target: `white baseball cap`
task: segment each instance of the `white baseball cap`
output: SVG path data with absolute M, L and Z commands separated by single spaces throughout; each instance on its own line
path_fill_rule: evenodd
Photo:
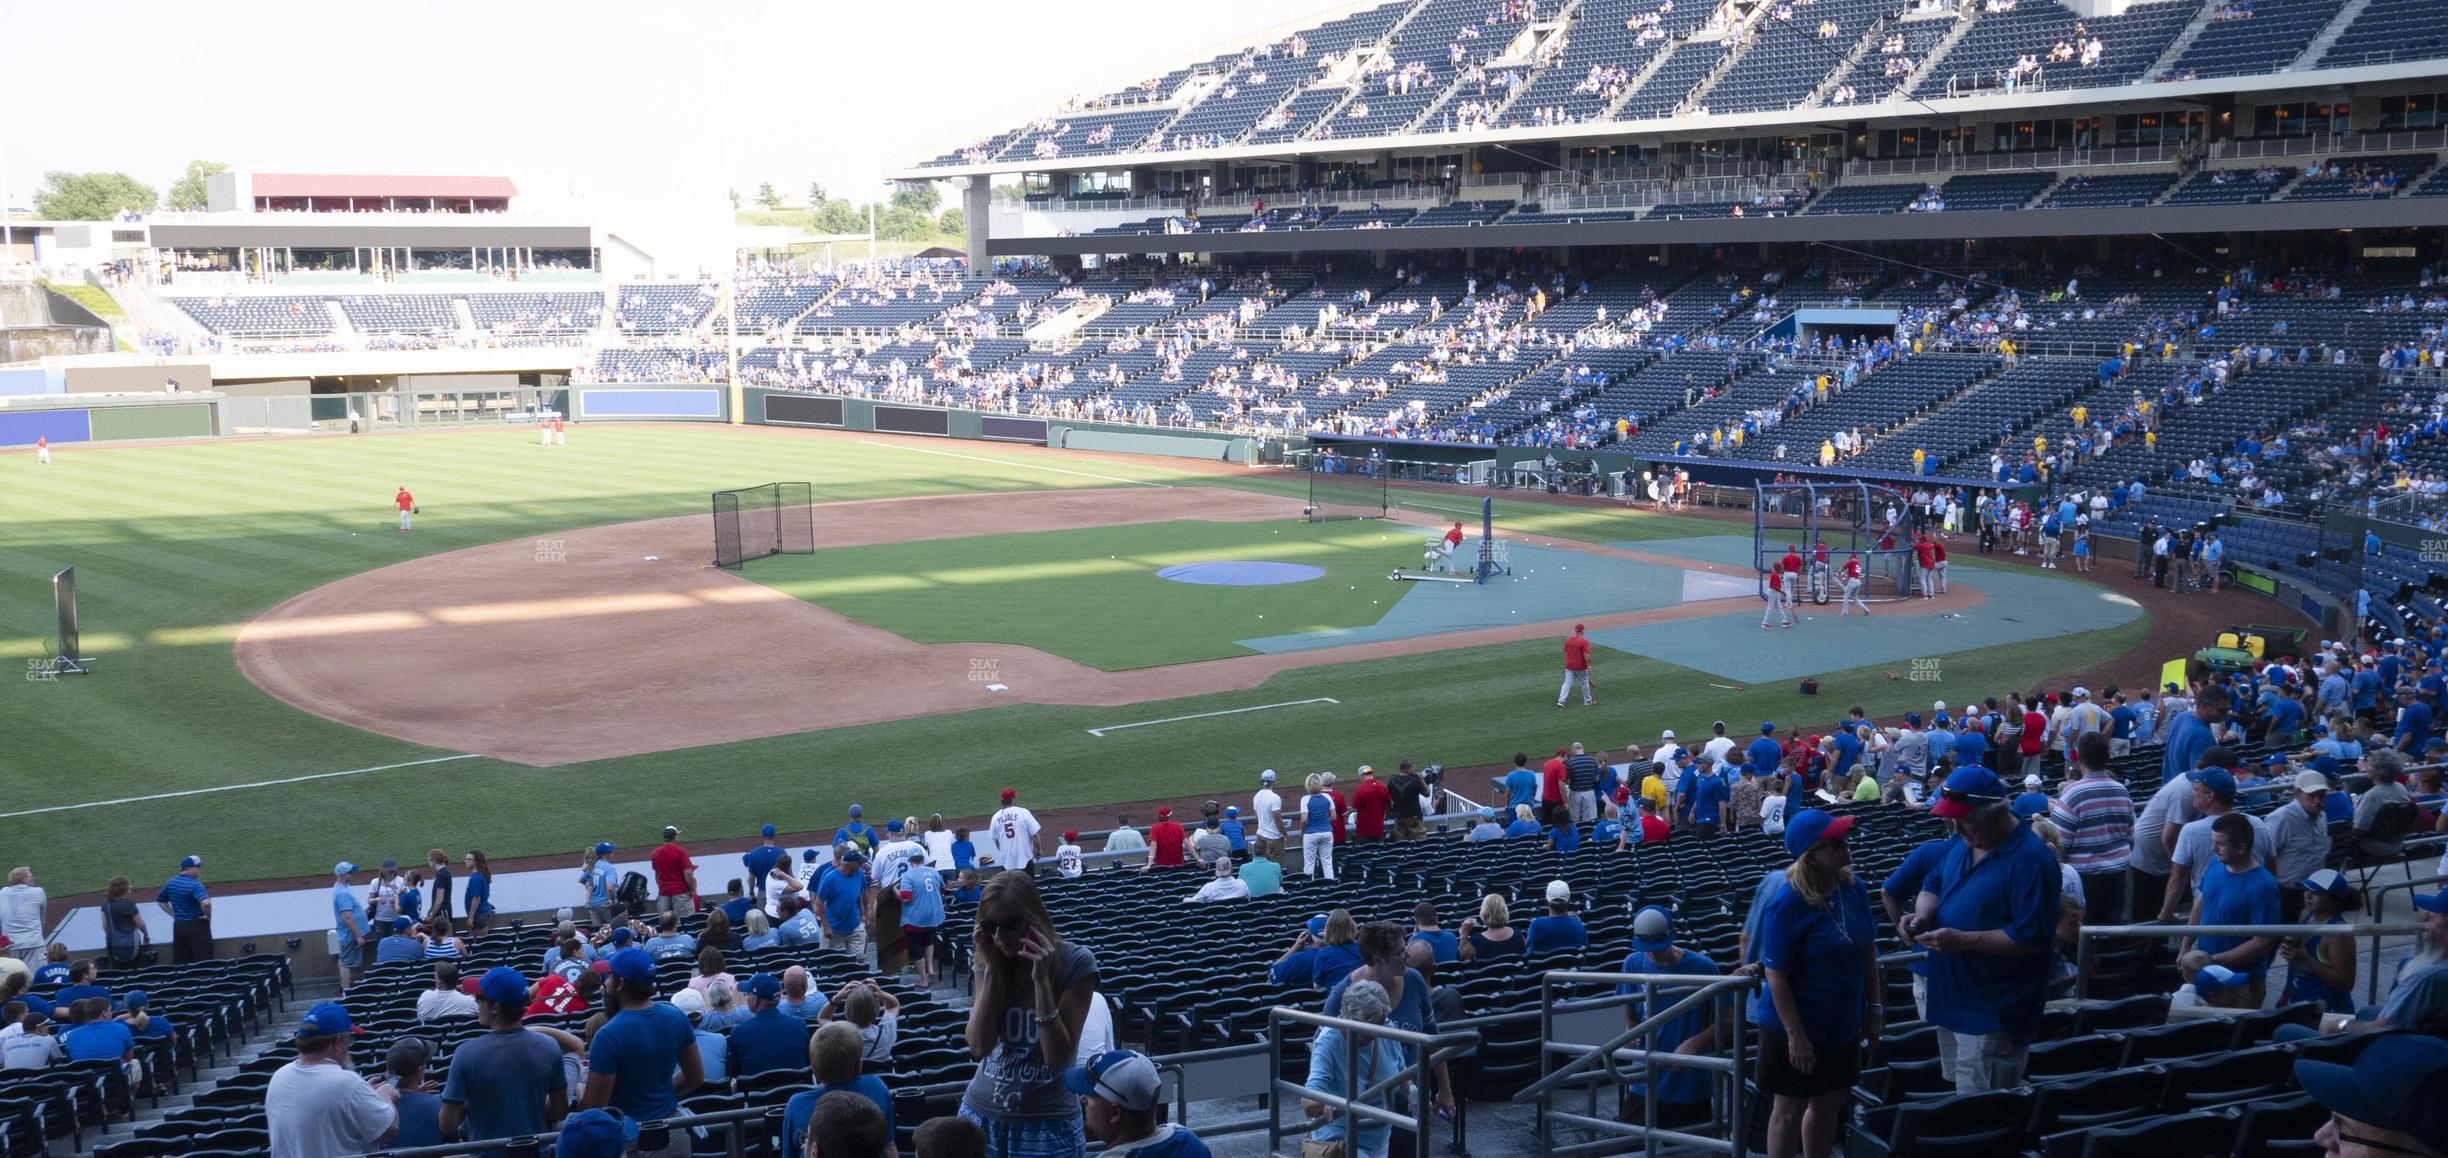
M 1572 894 L 1570 887 L 1567 882 L 1560 880 L 1551 880 L 1546 887 L 1545 896 L 1548 903 L 1552 904 L 1567 903 L 1571 900 Z
M 2086 687 L 2077 686 L 2072 689 L 2070 694 L 2074 697 L 2080 699 L 2086 699 L 2090 697 L 2091 693 Z
M 2023 779 L 2023 784 L 2026 788 L 2037 789 L 2043 786 L 2043 778 L 2037 773 L 2029 773 Z
M 1674 730 L 1669 728 L 1661 731 L 1661 739 L 1668 740 L 1676 739 L 1676 734 Z
M 1267 769 L 1262 771 L 1260 780 L 1264 783 L 1271 783 L 1275 781 L 1277 777 L 1277 773 L 1272 769 Z

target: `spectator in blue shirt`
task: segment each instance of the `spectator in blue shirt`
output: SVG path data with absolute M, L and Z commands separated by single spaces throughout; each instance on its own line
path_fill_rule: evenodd
M 169 879 L 157 893 L 156 902 L 172 920 L 172 958 L 175 965 L 213 959 L 210 925 L 211 897 L 201 878 L 202 858 L 191 855 L 182 858 L 178 873 Z
M 375 961 L 380 964 L 421 960 L 425 953 L 424 943 L 413 934 L 413 921 L 403 914 L 392 919 L 390 932 L 377 943 Z
M 604 991 L 605 1005 L 614 1015 L 595 1032 L 588 1051 L 589 1069 L 581 1109 L 616 1108 L 632 1119 L 651 1122 L 676 1114 L 679 1100 L 704 1082 L 702 1054 L 684 1015 L 672 1006 L 656 1001 L 653 957 L 641 949 L 631 948 L 612 955 Z
M 709 1008 L 704 991 L 685 987 L 670 997 L 670 1004 L 681 1012 L 688 1021 L 704 1067 L 704 1080 L 711 1084 L 720 1084 L 731 1079 L 729 1039 L 703 1024 Z
M 1524 839 L 1537 838 L 1545 832 L 1534 818 L 1533 806 L 1522 805 L 1515 808 L 1515 818 L 1507 827 L 1505 834 L 1507 839 Z
M 2392 746 L 2412 759 L 2420 758 L 2433 726 L 2433 714 L 2430 706 L 2421 701 L 2419 689 L 2410 683 L 2397 688 L 2399 711 Z
M 331 893 L 331 904 L 337 941 L 337 967 L 340 992 L 345 994 L 351 982 L 352 972 L 363 964 L 363 938 L 368 934 L 367 913 L 364 903 L 352 890 L 349 877 L 357 870 L 352 862 L 342 861 L 335 864 L 335 878 Z
M 1900 925 L 1902 918 L 1916 907 L 1925 882 L 1941 862 L 1962 840 L 1952 834 L 1953 823 L 1940 820 L 1949 835 L 1928 841 L 1914 848 L 1882 884 L 1878 899 L 1891 925 Z M 1914 1001 L 1925 1020 L 1927 1016 L 1927 958 L 1908 962 L 1907 969 L 1911 975 Z
M 1686 774 L 1686 781 L 1697 780 L 1691 790 L 1691 821 L 1700 836 L 1716 836 L 1720 829 L 1730 792 L 1725 773 L 1730 766 L 1721 765 L 1718 772 L 1698 775 Z
M 1544 891 L 1550 914 L 1532 920 L 1527 931 L 1525 955 L 1534 957 L 1549 953 L 1582 948 L 1588 944 L 1587 928 L 1579 917 L 1572 915 L 1572 894 L 1569 884 L 1561 880 L 1551 880 Z
M 1759 1087 L 1772 1096 L 1767 1147 L 1772 1154 L 1826 1156 L 1843 1124 L 1845 1099 L 1859 1076 L 1863 1040 L 1877 1041 L 1883 1031 L 1883 990 L 1875 965 L 1876 943 L 1866 892 L 1854 878 L 1847 838 L 1856 818 L 1809 808 L 1789 820 L 1782 841 L 1794 859 L 1776 887 L 1765 890 L 1756 944 L 1770 996 L 1760 1004 Z
M 2215 744 L 2212 726 L 2226 719 L 2230 699 L 2225 689 L 2216 685 L 2206 685 L 2199 692 L 2191 712 L 2177 715 L 2166 721 L 2161 777 L 2163 782 L 2188 774 L 2198 765 L 2200 756 Z
M 1705 955 L 1676 945 L 1670 915 L 1662 907 L 1647 906 L 1634 916 L 1631 952 L 1624 958 L 1620 971 L 1629 974 L 1682 974 L 1710 978 L 1719 976 L 1719 968 Z M 1664 1067 L 1658 1082 L 1656 1122 L 1671 1127 L 1698 1123 L 1709 1119 L 1709 1073 L 1693 1067 Z M 1710 1004 L 1694 1007 L 1658 1026 L 1643 1048 L 1682 1053 L 1709 1053 L 1715 1048 L 1717 1009 Z M 1689 995 L 1690 989 L 1661 988 L 1655 993 L 1656 1007 L 1638 1003 L 1625 1007 L 1627 1029 Z M 1627 1090 L 1632 1097 L 1647 1097 L 1647 1085 L 1634 1082 Z M 1636 987 L 1626 983 L 1617 987 L 1618 995 L 1634 995 Z M 1627 1107 L 1626 1121 L 1640 1121 L 1636 1107 Z
M 1064 1072 L 1064 1088 L 1083 1100 L 1084 1132 L 1104 1144 L 1106 1153 L 1126 1154 L 1133 1158 L 1206 1158 L 1212 1152 L 1200 1139 L 1178 1123 L 1158 1124 L 1157 1112 L 1161 1097 L 1161 1080 L 1155 1064 L 1134 1050 L 1118 1049 L 1102 1051 Z
M 1783 761 L 1783 747 L 1773 736 L 1775 726 L 1773 722 L 1764 722 L 1760 727 L 1761 734 L 1750 743 L 1746 750 L 1746 764 L 1762 777 L 1773 775 Z
M 2036 1036 L 2047 995 L 2063 880 L 2053 853 L 2010 808 L 2003 782 L 1985 768 L 1965 768 L 1951 774 L 1931 808 L 1932 815 L 1955 821 L 1960 839 L 1931 874 L 1903 931 L 1929 953 L 1927 1016 L 1939 1029 L 1941 1057 L 1959 1092 L 1996 1089 L 2019 1085 L 2029 1046 Z
M 2230 812 L 2211 821 L 2212 850 L 2216 863 L 2208 867 L 2202 879 L 2200 906 L 2193 923 L 2204 925 L 2278 924 L 2283 920 L 2280 893 L 2274 877 L 2260 862 L 2256 852 L 2256 830 L 2244 814 Z M 2259 1009 L 2265 992 L 2265 973 L 2281 939 L 2274 936 L 2244 937 L 2203 935 L 2191 946 L 2211 955 L 2211 962 L 2252 978 L 2245 995 L 2248 1008 Z
M 585 902 L 594 924 L 599 927 L 610 924 L 617 885 L 617 874 L 609 858 L 615 846 L 607 842 L 599 842 L 590 851 L 581 871 L 580 882 L 586 898 Z M 437 893 L 437 906 L 443 903 Z
M 434 1052 L 434 1045 L 423 1037 L 409 1036 L 396 1040 L 386 1055 L 386 1069 L 390 1085 L 398 1091 L 395 1103 L 398 1125 L 396 1135 L 385 1145 L 398 1148 L 437 1146 L 447 1141 L 440 1126 L 441 1100 L 429 1087 L 426 1078 Z
M 1506 806 L 1508 811 L 1527 805 L 1535 806 L 1538 787 L 1538 775 L 1529 766 L 1529 756 L 1523 752 L 1517 752 L 1512 769 L 1500 780 L 1507 797 Z
M 1557 813 L 1557 822 L 1548 829 L 1547 835 L 1551 851 L 1561 855 L 1568 855 L 1580 848 L 1581 840 L 1578 828 L 1567 813 Z
M 1459 937 L 1453 932 L 1442 929 L 1434 902 L 1422 900 L 1415 905 L 1413 914 L 1414 930 L 1407 940 L 1425 944 L 1430 948 L 1432 959 L 1438 965 L 1454 964 L 1459 960 Z
M 747 1077 L 773 1070 L 799 1068 L 807 1058 L 808 1023 L 779 1009 L 782 992 L 781 979 L 769 973 L 755 973 L 739 986 L 752 1014 L 748 1020 L 730 1028 L 728 1048 L 728 1073 L 734 1078 Z

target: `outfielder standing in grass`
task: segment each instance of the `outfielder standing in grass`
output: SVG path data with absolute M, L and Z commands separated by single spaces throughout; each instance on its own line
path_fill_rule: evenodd
M 1569 694 L 1576 682 L 1581 686 L 1584 706 L 1594 705 L 1594 689 L 1589 676 L 1589 643 L 1585 635 L 1586 625 L 1576 623 L 1571 636 L 1564 642 L 1565 674 L 1557 703 L 1560 708 L 1566 706 Z
M 411 514 L 418 510 L 415 499 L 403 484 L 398 488 L 393 501 L 399 513 L 399 533 L 408 533 L 411 529 Z

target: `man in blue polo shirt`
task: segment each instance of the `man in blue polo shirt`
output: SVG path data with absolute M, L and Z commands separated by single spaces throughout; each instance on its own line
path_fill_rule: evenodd
M 753 1016 L 729 1029 L 728 1072 L 734 1080 L 774 1070 L 804 1068 L 807 1063 L 808 1022 L 780 1011 L 782 987 L 779 977 L 759 972 L 740 984 L 739 991 L 746 999 Z
M 1660 906 L 1647 906 L 1634 916 L 1632 950 L 1623 960 L 1620 971 L 1629 974 L 1682 974 L 1713 979 L 1721 974 L 1716 964 L 1705 955 L 1676 945 L 1670 914 Z M 1709 1119 L 1709 1073 L 1695 1067 L 1663 1067 L 1658 1083 L 1656 1124 L 1670 1127 L 1697 1123 Z M 1716 1033 L 1716 1006 L 1702 1003 L 1660 1025 L 1645 1048 L 1682 1053 L 1707 1053 L 1713 1050 Z M 1627 1029 L 1691 994 L 1687 989 L 1659 988 L 1654 1011 L 1644 1003 L 1626 1006 Z M 1646 1097 L 1646 1084 L 1634 1083 L 1626 1089 L 1629 1097 Z M 1635 1107 L 1627 1106 L 1626 1121 L 1641 1121 Z M 1633 985 L 1618 985 L 1618 995 L 1634 995 Z
M 1902 931 L 1929 952 L 1927 1019 L 1938 1027 L 1942 1050 L 1952 1044 L 1954 1085 L 1960 1093 L 2019 1085 L 2030 1044 L 2036 1037 L 2047 994 L 2060 901 L 2061 875 L 2054 856 L 2032 830 L 2010 810 L 2004 785 L 1993 772 L 1978 767 L 1954 771 L 1931 807 L 1931 815 L 1954 821 L 1963 843 L 1948 852 L 1923 886 L 1916 909 Z
M 605 1003 L 615 1014 L 593 1035 L 588 1052 L 589 1070 L 580 1109 L 615 1108 L 637 1121 L 657 1121 L 675 1115 L 679 1100 L 704 1082 L 704 1069 L 697 1041 L 684 1013 L 655 999 L 654 962 L 645 950 L 631 947 L 613 955 L 608 962 Z M 686 1155 L 691 1144 L 686 1132 L 676 1132 L 673 1144 L 657 1154 Z
M 744 884 L 749 896 L 761 900 L 764 892 L 766 879 L 777 861 L 787 858 L 787 851 L 778 846 L 776 825 L 768 823 L 761 827 L 762 843 L 741 856 L 746 873 Z
M 178 873 L 169 879 L 157 893 L 156 902 L 172 920 L 172 941 L 173 963 L 182 964 L 213 959 L 213 950 L 210 923 L 211 897 L 201 878 L 203 863 L 201 856 L 190 855 L 182 858 Z
M 1762 722 L 1759 737 L 1750 742 L 1746 750 L 1746 765 L 1762 777 L 1774 775 L 1780 766 L 1783 758 L 1783 747 L 1773 736 L 1775 729 L 1773 722 Z

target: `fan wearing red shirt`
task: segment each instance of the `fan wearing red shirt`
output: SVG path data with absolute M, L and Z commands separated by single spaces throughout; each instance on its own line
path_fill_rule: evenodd
M 1337 779 L 1333 772 L 1322 773 L 1322 784 L 1333 809 L 1333 821 L 1332 842 L 1336 845 L 1347 843 L 1351 813 L 1349 798 L 1336 787 Z
M 1147 868 L 1160 867 L 1179 867 L 1186 863 L 1185 850 L 1186 834 L 1182 825 L 1172 819 L 1172 810 L 1168 807 L 1159 807 L 1156 814 L 1157 819 L 1148 832 L 1151 857 Z
M 2045 736 L 2048 726 L 2048 717 L 2035 705 L 2027 705 L 2018 742 L 2018 753 L 2022 761 L 2022 770 L 2025 775 L 2037 773 L 2041 770 L 2042 755 L 2045 750 Z
M 1641 834 L 1641 843 L 1664 842 L 1671 835 L 1671 827 L 1667 820 L 1656 815 L 1656 802 L 1644 797 L 1639 800 L 1639 827 Z
M 1584 706 L 1594 705 L 1594 688 L 1589 675 L 1589 642 L 1586 636 L 1586 625 L 1577 623 L 1572 633 L 1564 643 L 1565 675 L 1556 705 L 1560 708 L 1566 706 L 1569 694 L 1576 682 L 1581 686 Z
M 1359 780 L 1353 792 L 1353 807 L 1354 811 L 1353 832 L 1356 840 L 1381 840 L 1385 836 L 1387 811 L 1391 802 L 1391 793 L 1387 786 L 1378 780 L 1372 766 L 1363 765 L 1359 770 Z
M 1567 748 L 1559 747 L 1553 756 L 1542 766 L 1538 801 L 1543 823 L 1556 823 L 1553 818 L 1565 815 L 1566 810 Z
M 658 897 L 658 912 L 675 913 L 684 918 L 695 915 L 696 909 L 696 866 L 685 848 L 678 843 L 680 828 L 668 826 L 663 829 L 663 841 L 649 857 L 656 878 Z

